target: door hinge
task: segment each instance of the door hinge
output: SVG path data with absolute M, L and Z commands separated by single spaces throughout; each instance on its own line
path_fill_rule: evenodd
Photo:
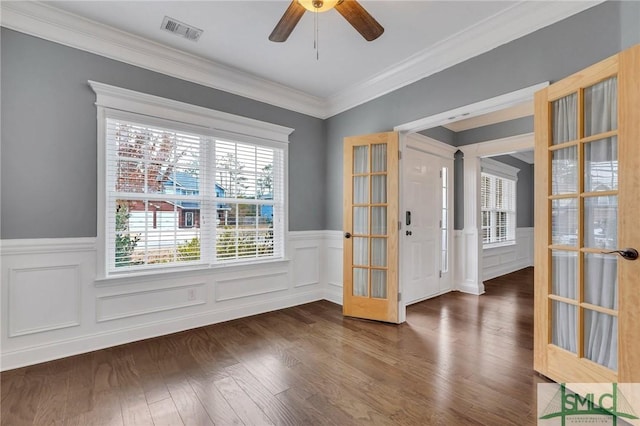
M 400 221 L 398 221 L 398 230 L 401 230 L 402 228 L 402 222 Z
M 442 170 L 440 170 L 439 175 L 441 179 L 442 177 Z
M 399 150 L 398 153 L 398 159 L 402 159 L 402 151 Z
M 442 278 L 442 271 L 439 271 L 439 278 Z
M 398 294 L 398 301 L 401 301 L 402 299 L 402 294 L 400 291 Z
M 439 228 L 443 229 L 442 228 L 442 220 L 440 220 L 439 223 Z

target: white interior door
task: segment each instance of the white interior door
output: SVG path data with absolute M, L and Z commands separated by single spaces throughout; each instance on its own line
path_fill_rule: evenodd
M 440 157 L 407 147 L 403 153 L 403 191 L 404 209 L 401 213 L 402 227 L 401 233 L 402 255 L 403 298 L 408 305 L 437 295 L 447 290 L 441 283 L 443 259 L 446 260 L 448 240 L 446 231 L 447 213 L 447 173 L 442 174 L 444 161 Z

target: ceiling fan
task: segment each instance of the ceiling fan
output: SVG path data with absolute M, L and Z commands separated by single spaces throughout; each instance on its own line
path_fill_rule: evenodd
M 276 42 L 285 42 L 301 18 L 304 13 L 308 10 L 312 12 L 323 12 L 335 8 L 368 42 L 378 38 L 385 30 L 356 0 L 293 0 L 269 37 L 269 40 Z

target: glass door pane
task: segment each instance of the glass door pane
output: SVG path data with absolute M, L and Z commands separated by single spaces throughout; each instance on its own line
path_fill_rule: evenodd
M 585 137 L 607 132 L 617 129 L 617 119 L 618 115 L 617 106 L 617 78 L 613 77 L 599 83 L 584 89 L 584 133 Z
M 552 120 L 553 124 L 553 133 L 552 144 L 559 144 L 577 139 L 577 95 L 574 93 L 570 95 L 557 100 L 553 102 L 553 116 Z
M 604 366 L 615 371 L 617 368 L 617 343 L 618 339 L 617 324 L 617 317 L 587 309 L 584 310 L 584 350 L 585 358 Z
M 550 170 L 549 206 L 551 223 L 550 272 L 551 283 L 549 288 L 551 332 L 550 343 L 613 370 L 617 369 L 617 327 L 618 289 L 617 258 L 603 252 L 618 248 L 618 193 L 617 79 L 613 77 L 552 102 L 552 140 L 549 148 Z M 579 112 L 583 116 L 578 120 Z
M 577 310 L 575 305 L 565 303 L 553 300 L 552 303 L 552 343 L 564 349 L 573 353 L 577 353 Z
M 353 152 L 353 203 L 352 223 L 354 236 L 352 242 L 353 276 L 353 295 L 362 297 L 379 298 L 387 297 L 387 207 L 387 144 L 375 144 L 368 146 L 355 146 Z
M 617 136 L 588 143 L 585 146 L 585 165 L 584 172 L 585 192 L 606 191 L 614 190 L 618 189 L 618 149 Z
M 551 281 L 552 285 L 551 290 L 552 294 L 569 299 L 577 300 L 578 266 L 578 254 L 574 252 L 556 250 L 552 250 L 552 272 Z

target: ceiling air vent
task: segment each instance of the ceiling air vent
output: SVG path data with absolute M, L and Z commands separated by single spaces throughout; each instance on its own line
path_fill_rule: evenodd
M 181 36 L 189 40 L 197 41 L 203 32 L 202 30 L 179 21 L 171 17 L 165 16 L 161 25 L 161 29 L 168 31 L 176 35 Z

